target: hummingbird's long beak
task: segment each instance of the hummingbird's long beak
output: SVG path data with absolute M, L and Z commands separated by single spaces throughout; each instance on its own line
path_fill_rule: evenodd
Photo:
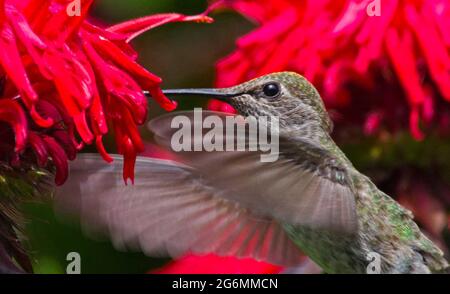
M 226 102 L 230 98 L 241 95 L 243 93 L 223 92 L 219 89 L 209 88 L 200 88 L 196 89 L 171 89 L 163 90 L 163 93 L 168 96 L 179 96 L 183 95 L 186 96 L 202 96 L 206 98 L 214 98 L 220 100 L 222 100 Z M 149 92 L 145 92 L 146 95 L 149 96 Z

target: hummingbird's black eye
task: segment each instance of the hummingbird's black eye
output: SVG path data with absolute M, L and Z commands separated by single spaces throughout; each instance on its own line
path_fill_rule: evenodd
M 279 95 L 280 93 L 280 86 L 276 83 L 269 83 L 264 86 L 263 91 L 264 95 L 270 98 L 273 98 Z

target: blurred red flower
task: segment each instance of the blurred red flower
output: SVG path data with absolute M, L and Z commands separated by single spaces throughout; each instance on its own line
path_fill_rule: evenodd
M 235 274 L 253 274 L 257 273 L 264 274 L 273 274 L 280 273 L 282 269 L 281 267 L 258 261 L 248 258 L 239 259 L 234 257 L 223 257 L 212 254 L 201 256 L 188 255 L 176 261 L 172 262 L 160 269 L 150 272 L 156 274 Z
M 335 1 L 331 0 L 310 1 L 306 0 L 223 0 L 222 2 L 258 23 L 259 27 L 237 41 L 237 50 L 217 64 L 217 86 L 229 86 L 271 72 L 290 70 L 299 72 L 315 84 L 321 93 L 328 108 L 337 110 L 341 115 L 334 118 L 340 123 L 339 116 L 346 122 L 363 125 L 366 133 L 374 133 L 383 125 L 392 130 L 408 125 L 414 138 L 423 139 L 422 125 L 426 127 L 436 123 L 448 130 L 450 91 L 450 2 L 446 0 L 419 0 L 415 1 L 397 0 L 382 1 L 364 0 Z M 369 16 L 370 9 L 380 4 L 379 16 Z M 436 114 L 435 109 L 441 110 Z
M 83 146 L 94 142 L 105 160 L 112 161 L 102 145 L 102 138 L 108 131 L 108 125 L 114 129 L 118 152 L 125 157 L 124 178 L 133 180 L 135 156 L 144 149 L 137 127 L 145 121 L 147 113 L 147 101 L 142 90 L 148 90 L 165 110 L 173 110 L 177 105 L 162 94 L 160 87 L 161 79 L 148 71 L 136 62 L 137 55 L 129 44 L 132 39 L 145 31 L 169 22 L 184 21 L 211 22 L 210 18 L 204 15 L 189 17 L 178 14 L 164 14 L 145 17 L 102 29 L 85 19 L 93 0 L 81 0 L 80 16 L 69 16 L 68 7 L 73 1 L 65 0 L 0 0 L 0 139 L 0 159 L 18 165 L 22 159 L 35 159 L 39 165 L 45 167 L 50 157 L 56 169 L 55 183 L 62 184 L 68 175 L 68 160 L 74 159 L 77 153 Z

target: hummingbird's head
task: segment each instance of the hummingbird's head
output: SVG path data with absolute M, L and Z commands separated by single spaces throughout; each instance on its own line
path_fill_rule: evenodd
M 300 128 L 305 125 L 319 127 L 327 132 L 331 132 L 332 128 L 332 123 L 326 111 L 322 100 L 319 94 L 312 84 L 299 74 L 292 72 L 280 72 L 266 75 L 233 87 L 216 89 L 193 89 L 169 90 L 163 91 L 168 95 L 201 95 L 207 97 L 212 97 L 221 100 L 230 104 L 243 116 L 252 116 L 259 117 L 261 116 L 278 117 L 281 126 L 288 127 Z

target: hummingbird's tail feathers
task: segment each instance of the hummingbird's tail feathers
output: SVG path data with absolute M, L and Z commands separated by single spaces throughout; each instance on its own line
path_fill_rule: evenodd
M 339 166 L 339 161 L 312 143 L 296 141 L 283 137 L 283 133 L 276 133 L 280 136 L 277 154 L 278 159 L 273 162 L 262 162 L 260 149 L 256 151 L 241 151 L 236 147 L 222 151 L 209 152 L 204 150 L 196 151 L 181 151 L 175 153 L 182 162 L 194 168 L 193 172 L 206 181 L 214 188 L 223 191 L 223 197 L 261 214 L 273 217 L 279 221 L 292 225 L 305 226 L 315 229 L 330 231 L 347 234 L 354 234 L 357 230 L 357 221 L 354 190 L 350 179 L 344 166 Z M 208 129 L 202 128 L 202 132 L 195 132 L 196 128 L 200 128 L 207 120 L 211 121 L 210 117 L 219 118 L 223 126 L 230 116 L 223 113 L 203 111 L 201 120 L 196 119 L 194 112 L 177 112 L 163 115 L 151 121 L 148 125 L 158 143 L 168 151 L 174 152 L 171 144 L 177 129 L 171 127 L 172 123 L 177 116 L 183 115 L 193 129 L 187 133 L 194 135 L 190 142 L 202 142 L 208 133 Z M 224 130 L 223 137 L 225 141 L 231 137 L 231 142 L 242 142 L 253 143 L 250 139 L 255 137 L 251 129 L 247 128 L 245 132 L 229 134 Z
M 355 182 L 359 197 L 359 201 L 358 205 L 364 209 L 364 213 L 360 213 L 361 229 L 362 227 L 360 242 L 367 251 L 375 252 L 381 255 L 382 259 L 381 268 L 383 273 L 435 273 L 444 271 L 448 266 L 443 253 L 420 229 L 418 225 L 414 222 L 414 216 L 411 211 L 402 206 L 392 198 L 377 188 L 377 186 L 367 177 L 361 174 L 355 173 Z
M 242 207 L 239 202 L 224 198 L 221 191 L 207 185 L 201 179 L 193 174 L 191 168 L 172 161 L 148 158 L 138 158 L 136 165 L 136 173 L 135 184 L 126 186 L 122 178 L 122 158 L 115 155 L 113 164 L 105 164 L 98 155 L 82 154 L 70 165 L 70 177 L 66 184 L 56 190 L 56 209 L 59 215 L 71 215 L 79 218 L 83 228 L 92 235 L 102 233 L 108 235 L 117 248 L 140 250 L 151 256 L 168 256 L 176 257 L 186 253 L 215 253 L 221 255 L 232 255 L 242 257 L 250 257 L 286 266 L 298 264 L 303 258 L 302 254 L 275 220 L 254 213 L 250 210 Z
M 412 247 L 414 251 L 418 253 L 420 257 L 420 263 L 424 264 L 428 268 L 431 273 L 450 273 L 450 269 L 448 261 L 445 258 L 443 251 L 435 244 L 422 232 L 420 232 Z
M 434 250 L 424 251 L 420 251 L 420 255 L 421 254 L 423 259 L 422 259 L 426 265 L 430 270 L 433 273 L 445 273 L 449 274 L 450 272 L 450 267 L 446 259 L 445 258 L 443 252 L 438 248 L 436 247 L 432 249 Z M 426 240 L 433 246 L 435 246 L 430 240 Z

